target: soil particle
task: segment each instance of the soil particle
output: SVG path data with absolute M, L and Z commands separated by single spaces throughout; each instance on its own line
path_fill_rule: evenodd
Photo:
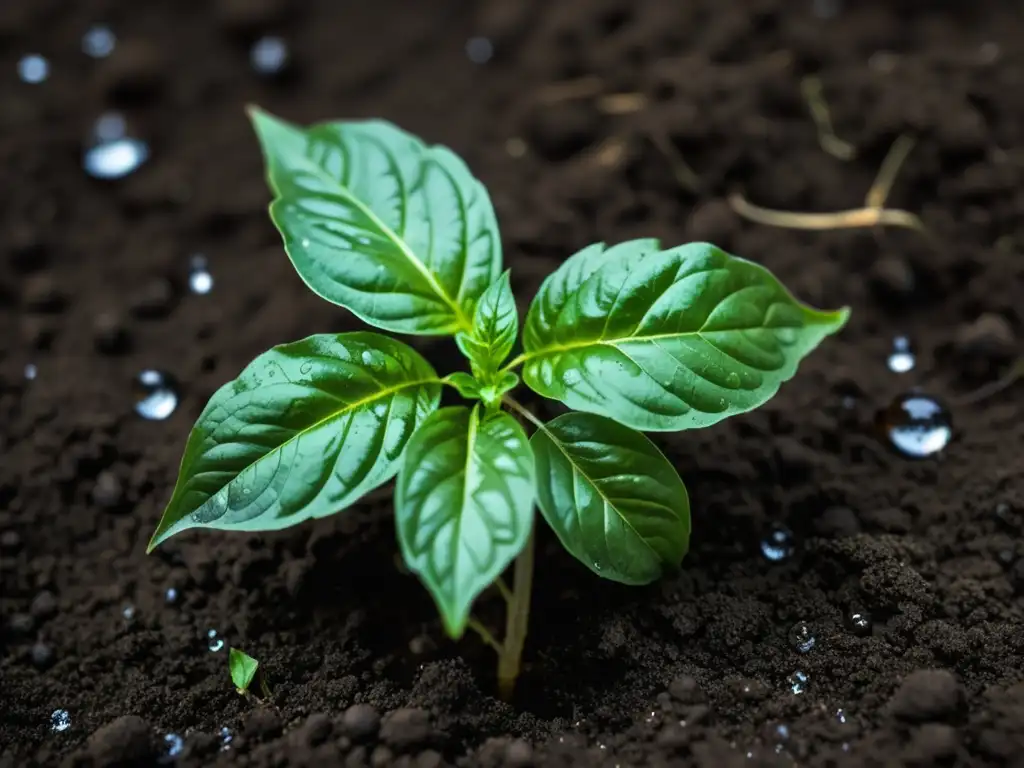
M 54 658 L 54 654 L 52 646 L 42 642 L 35 642 L 30 649 L 30 655 L 33 665 L 40 669 L 45 669 L 52 665 Z
M 344 713 L 342 719 L 342 726 L 346 734 L 354 741 L 358 742 L 370 740 L 376 736 L 380 727 L 381 718 L 376 709 L 366 704 L 357 704 L 348 708 Z
M 429 713 L 423 709 L 415 708 L 402 708 L 390 713 L 383 719 L 380 730 L 380 737 L 385 744 L 399 751 L 409 751 L 422 745 L 430 739 L 432 732 Z
M 40 273 L 27 278 L 23 287 L 23 301 L 26 308 L 31 311 L 51 313 L 56 313 L 64 309 L 67 303 L 67 296 L 57 283 L 53 275 L 46 273 Z
M 156 319 L 168 316 L 175 307 L 177 296 L 173 286 L 168 279 L 158 278 L 150 281 L 130 298 L 130 310 L 135 317 L 142 319 Z
M 890 712 L 894 717 L 911 722 L 923 722 L 948 719 L 959 715 L 964 705 L 964 690 L 956 678 L 950 671 L 929 669 L 912 672 L 902 682 L 890 702 Z
M 121 503 L 124 497 L 124 490 L 123 485 L 115 473 L 108 471 L 102 471 L 97 476 L 92 492 L 92 499 L 96 504 L 105 509 L 116 509 Z
M 93 337 L 95 346 L 98 351 L 104 354 L 114 355 L 127 353 L 131 345 L 131 336 L 121 317 L 113 312 L 104 312 L 97 316 L 93 323 Z
M 159 47 L 150 41 L 138 39 L 130 39 L 119 43 L 109 57 L 103 60 L 95 75 L 98 91 L 114 103 L 134 103 L 153 100 L 162 89 L 166 81 L 166 59 Z
M 93 761 L 93 765 L 114 768 L 124 768 L 143 764 L 153 758 L 154 752 L 149 724 L 139 716 L 128 715 L 119 718 L 95 731 L 88 739 L 86 750 Z
M 998 362 L 1004 362 L 1019 353 L 1013 328 L 1005 318 L 998 314 L 986 313 L 970 323 L 962 325 L 957 331 L 955 338 L 956 351 L 964 358 L 973 359 L 992 360 Z
M 47 590 L 43 590 L 36 595 L 31 602 L 30 611 L 33 618 L 38 621 L 44 621 L 51 618 L 57 614 L 58 608 L 58 604 L 55 595 L 51 592 Z

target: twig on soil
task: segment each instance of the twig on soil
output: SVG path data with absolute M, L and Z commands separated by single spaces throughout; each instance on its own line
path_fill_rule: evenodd
M 1003 391 L 1024 377 L 1024 356 L 1017 359 L 1006 373 L 998 379 L 982 386 L 973 391 L 954 400 L 954 405 L 972 405 L 987 399 Z
M 627 92 L 600 96 L 597 102 L 597 107 L 600 112 L 611 115 L 622 115 L 635 113 L 641 111 L 647 106 L 648 102 L 646 95 L 639 92 Z
M 664 155 L 677 182 L 685 189 L 694 194 L 699 194 L 702 186 L 700 178 L 697 174 L 685 160 L 682 155 L 666 134 L 652 130 L 647 135 L 655 148 Z
M 835 132 L 831 119 L 830 112 L 823 91 L 823 86 L 819 78 L 812 76 L 802 78 L 801 85 L 801 92 L 807 104 L 817 129 L 819 144 L 824 151 L 841 160 L 846 161 L 853 159 L 857 153 L 853 145 L 839 138 Z
M 825 230 L 882 226 L 895 226 L 913 229 L 931 238 L 931 233 L 916 214 L 900 209 L 888 209 L 884 206 L 899 170 L 913 146 L 914 140 L 905 134 L 894 142 L 865 198 L 865 207 L 842 211 L 825 213 L 814 213 L 769 209 L 752 204 L 737 192 L 729 196 L 729 203 L 740 216 L 759 223 L 779 227 L 807 230 Z
M 604 86 L 603 80 L 596 76 L 586 76 L 579 78 L 550 84 L 540 89 L 537 93 L 538 100 L 543 104 L 550 105 L 568 101 L 590 98 L 599 96 Z

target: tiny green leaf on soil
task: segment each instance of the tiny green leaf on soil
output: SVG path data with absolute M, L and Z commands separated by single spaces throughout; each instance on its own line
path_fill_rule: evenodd
M 391 332 L 442 335 L 471 330 L 475 303 L 501 272 L 502 252 L 495 214 L 487 192 L 458 157 L 446 148 L 428 145 L 387 122 L 377 120 L 324 123 L 301 129 L 256 108 L 250 113 L 265 156 L 269 183 L 277 196 L 269 209 L 297 272 L 316 294 L 348 309 L 371 325 Z
M 525 431 L 508 413 L 482 414 L 479 406 L 472 409 L 460 406 L 441 409 L 429 417 L 411 441 L 396 487 L 395 504 L 399 543 L 408 569 L 417 574 L 435 599 L 448 634 L 456 638 L 462 635 L 468 621 L 470 608 L 475 598 L 499 576 L 524 546 L 532 528 L 534 493 L 534 461 Z
M 483 382 L 489 384 L 493 383 L 500 366 L 510 354 L 518 334 L 518 313 L 510 282 L 510 271 L 506 272 L 485 291 L 476 307 L 472 331 L 458 334 L 456 340 L 460 349 L 469 360 L 475 375 Z
M 239 377 L 216 392 L 200 416 L 189 437 L 175 490 L 150 544 L 151 549 L 174 534 L 192 527 L 253 531 L 280 529 L 311 518 L 337 513 L 396 474 L 405 445 L 422 421 L 438 406 L 441 384 L 432 367 L 413 349 L 399 341 L 375 333 L 357 332 L 347 334 L 314 336 L 299 342 L 279 346 L 259 356 Z
M 765 269 L 704 242 L 663 250 L 654 238 L 588 246 L 566 260 L 545 282 L 531 304 L 522 333 L 523 352 L 507 363 L 519 336 L 519 315 L 508 272 L 501 273 L 501 245 L 488 193 L 456 156 L 381 121 L 334 122 L 299 128 L 254 108 L 251 113 L 275 197 L 270 210 L 295 269 L 314 292 L 377 327 L 394 332 L 453 336 L 470 369 L 440 376 L 418 352 L 395 339 L 369 332 L 314 336 L 269 350 L 213 395 L 189 435 L 174 492 L 150 542 L 149 550 L 182 530 L 198 527 L 245 531 L 276 530 L 340 512 L 396 476 L 395 511 L 399 545 L 406 564 L 434 597 L 446 632 L 456 639 L 470 626 L 497 652 L 499 693 L 511 696 L 527 631 L 533 576 L 533 502 L 568 552 L 601 577 L 627 584 L 648 584 L 679 565 L 689 549 L 690 505 L 682 480 L 651 440 L 636 430 L 664 431 L 706 426 L 766 402 L 820 341 L 844 326 L 848 311 L 820 312 L 800 303 Z M 505 640 L 500 641 L 469 611 L 482 592 L 496 582 L 507 603 Z M 576 410 L 545 424 L 514 398 L 520 367 L 527 386 Z M 242 692 L 251 684 L 258 662 L 231 648 L 231 677 Z M 438 409 L 444 384 L 475 404 Z M 512 587 L 501 576 L 514 560 Z M 517 418 L 535 428 L 531 441 Z
M 229 648 L 229 668 L 232 681 L 239 692 L 243 694 L 247 692 L 258 670 L 259 662 L 241 650 L 234 648 Z
M 690 533 L 690 513 L 687 490 L 673 467 L 653 442 L 642 434 L 605 417 L 584 413 L 567 413 L 536 431 L 530 441 L 535 455 L 539 509 L 567 551 L 600 576 L 629 585 L 649 584 L 667 571 L 677 568 L 688 550 Z
M 820 312 L 800 303 L 763 267 L 730 255 L 709 243 L 694 243 L 651 253 L 649 241 L 637 241 L 606 250 L 592 246 L 574 257 L 546 281 L 530 309 L 524 330 L 523 377 L 527 385 L 539 394 L 561 401 L 570 408 L 604 415 L 641 431 L 673 431 L 708 426 L 729 416 L 756 408 L 775 394 L 781 384 L 795 373 L 798 363 L 827 336 L 840 330 L 846 321 L 849 311 Z

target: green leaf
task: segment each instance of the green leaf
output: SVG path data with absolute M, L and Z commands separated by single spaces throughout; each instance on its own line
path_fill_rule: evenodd
M 696 243 L 651 253 L 649 241 L 636 241 L 605 250 L 600 244 L 575 255 L 545 282 L 530 309 L 524 330 L 523 379 L 530 388 L 575 409 L 603 415 L 640 430 L 663 431 L 702 427 L 757 407 L 773 396 L 781 384 L 793 376 L 801 359 L 845 324 L 849 311 L 821 312 L 799 303 L 765 268 L 730 255 L 708 243 Z
M 346 308 L 373 326 L 400 333 L 441 335 L 470 330 L 475 302 L 501 272 L 501 248 L 496 218 L 486 190 L 458 157 L 446 148 L 428 145 L 388 123 L 378 120 L 324 123 L 301 129 L 255 108 L 250 113 L 266 159 L 268 181 L 276 196 L 269 213 L 283 237 L 286 250 L 300 276 L 317 295 Z
M 602 577 L 630 585 L 648 584 L 679 564 L 689 549 L 690 517 L 687 491 L 672 465 L 647 437 L 610 419 L 587 413 L 570 413 L 558 417 L 534 433 L 531 441 L 536 463 L 538 502 L 541 512 L 566 549 L 582 563 Z
M 368 331 L 336 335 L 321 335 L 281 346 L 260 355 L 234 380 L 215 393 L 200 416 L 189 437 L 175 490 L 149 546 L 150 550 L 174 534 L 195 527 L 251 531 L 279 529 L 340 511 L 396 474 L 400 459 L 413 432 L 439 404 L 440 382 L 432 367 L 415 351 L 401 342 Z
M 472 332 L 459 334 L 455 337 L 459 347 L 469 360 L 478 379 L 489 383 L 512 350 L 518 331 L 518 313 L 510 282 L 510 274 L 508 270 L 485 291 L 476 307 Z
M 454 387 L 462 397 L 469 399 L 480 399 L 480 385 L 476 378 L 469 374 L 464 372 L 455 372 L 445 377 L 444 381 Z
M 255 676 L 260 663 L 244 652 L 232 647 L 229 651 L 229 668 L 232 681 L 239 692 L 246 692 Z
M 455 639 L 464 632 L 473 600 L 500 575 L 525 545 L 532 526 L 534 491 L 534 460 L 524 431 L 515 419 L 503 411 L 482 417 L 480 408 L 450 407 L 433 413 L 413 437 L 397 481 L 395 499 L 398 536 L 403 557 L 410 570 L 418 574 L 438 606 L 446 631 Z

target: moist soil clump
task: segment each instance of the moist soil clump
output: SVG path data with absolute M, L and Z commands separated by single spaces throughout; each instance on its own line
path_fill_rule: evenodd
M 1020 350 L 1024 264 L 1024 17 L 1012 3 L 750 0 L 515 2 L 239 2 L 6 0 L 0 8 L 0 163 L 4 204 L 0 209 L 0 620 L 0 765 L 219 765 L 482 766 L 1017 765 L 1024 753 L 1024 463 L 1024 384 L 972 403 L 963 396 L 1005 375 Z M 386 493 L 333 517 L 269 535 L 186 532 L 146 557 L 145 544 L 169 495 L 189 428 L 212 392 L 270 345 L 360 325 L 307 290 L 289 264 L 269 219 L 260 154 L 243 111 L 250 102 L 296 122 L 379 116 L 460 153 L 492 192 L 517 295 L 528 299 L 559 262 L 589 243 L 655 235 L 666 245 L 704 239 L 764 264 L 799 296 L 820 307 L 852 306 L 850 325 L 815 352 L 769 405 L 706 430 L 655 437 L 690 489 L 694 518 L 691 551 L 679 573 L 643 590 L 603 582 L 566 555 L 542 527 L 525 669 L 514 702 L 496 698 L 493 654 L 474 638 L 446 641 L 427 592 L 395 564 L 395 535 Z M 885 154 L 901 134 L 916 138 L 888 203 L 919 214 L 932 237 L 903 229 L 802 232 L 752 224 L 732 211 L 730 193 L 767 208 L 828 211 L 859 207 Z M 919 461 L 899 455 L 876 433 L 876 413 L 916 386 L 950 406 L 955 432 L 946 450 Z M 82 150 L 97 117 L 117 107 L 152 156 L 125 179 L 103 183 L 82 171 Z M 136 411 L 136 376 L 150 369 L 167 373 L 179 400 L 166 420 L 145 420 Z M 845 160 L 824 152 L 800 85 L 807 75 L 819 78 L 836 133 L 856 151 Z M 226 669 L 230 645 L 259 658 L 273 695 L 265 704 L 235 694 Z M 289 76 L 268 78 L 251 70 L 248 46 L 267 33 L 289 44 Z M 118 42 L 107 60 L 83 55 L 81 37 L 95 23 L 109 24 Z M 17 58 L 34 51 L 49 59 L 49 78 L 35 85 L 17 80 Z M 897 334 L 912 340 L 917 366 L 903 374 L 885 365 Z M 189 263 L 202 252 L 215 283 L 207 295 L 188 292 Z M 477 64 L 465 52 L 471 37 L 489 38 L 494 56 Z M 448 342 L 415 341 L 439 367 L 452 355 Z M 501 619 L 500 597 L 479 603 L 483 621 Z M 543 416 L 557 411 L 535 397 L 530 404 Z

